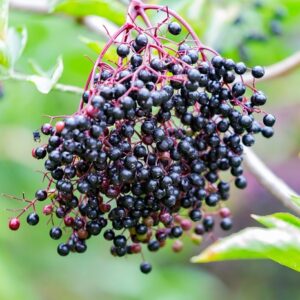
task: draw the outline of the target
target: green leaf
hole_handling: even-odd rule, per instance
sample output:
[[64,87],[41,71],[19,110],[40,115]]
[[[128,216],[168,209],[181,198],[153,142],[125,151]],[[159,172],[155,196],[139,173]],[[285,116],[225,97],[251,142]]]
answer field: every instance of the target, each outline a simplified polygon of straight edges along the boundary
[[63,61],[61,57],[60,56],[57,60],[56,64],[51,70],[45,71],[36,63],[34,61],[30,61],[31,65],[37,74],[38,75],[22,75],[11,72],[12,78],[23,80],[34,83],[39,92],[46,94],[50,92],[61,77],[63,70]]
[[267,229],[255,228],[248,228],[221,240],[213,244],[206,249],[199,255],[192,258],[191,261],[195,263],[204,263],[217,261],[243,259],[270,259],[290,268],[296,271],[300,272],[300,230],[290,227],[289,230],[278,228]]
[[100,43],[99,41],[90,39],[82,36],[79,37],[79,38],[81,42],[82,42],[88,47],[92,50],[99,55],[99,54],[101,51],[104,45],[104,43]]
[[7,45],[7,49],[9,64],[9,68],[13,68],[15,64],[20,57],[23,52],[27,42],[27,31],[25,27],[19,27],[13,28],[9,28],[8,32]]
[[59,3],[54,7],[54,12],[59,12],[67,14],[78,17],[83,17],[89,15],[97,15],[106,18],[115,23],[119,25],[123,24],[125,20],[125,7],[116,1],[112,0],[66,0]]
[[252,215],[253,218],[260,223],[265,226],[271,228],[280,228],[288,230],[290,226],[296,227],[296,228],[300,229],[300,219],[293,215],[289,213],[277,213],[270,215],[266,216],[262,216]]

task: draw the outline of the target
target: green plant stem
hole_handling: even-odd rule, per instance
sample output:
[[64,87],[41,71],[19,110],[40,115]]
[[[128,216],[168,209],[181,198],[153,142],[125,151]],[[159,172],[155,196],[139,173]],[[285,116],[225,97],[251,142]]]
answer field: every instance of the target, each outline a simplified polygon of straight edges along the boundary
[[[81,94],[85,91],[81,88],[76,86],[68,85],[60,83],[58,83],[54,85],[53,89],[56,90],[63,92],[74,93],[74,94],[83,95]],[[14,79],[14,80],[30,82],[30,75],[28,75],[20,73],[12,72],[9,77],[5,79]]]

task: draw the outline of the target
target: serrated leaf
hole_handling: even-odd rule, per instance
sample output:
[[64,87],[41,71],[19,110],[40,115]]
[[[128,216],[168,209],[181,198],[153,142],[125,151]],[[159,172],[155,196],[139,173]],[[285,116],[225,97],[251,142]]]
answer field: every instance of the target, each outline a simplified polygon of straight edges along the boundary
[[265,229],[257,228],[248,228],[221,240],[213,244],[206,249],[199,255],[192,258],[191,261],[195,263],[203,263],[228,260],[247,259],[270,259],[299,272],[300,272],[300,231],[295,228],[287,230],[280,228]]
[[263,225],[270,228],[280,228],[284,229],[289,230],[289,227],[292,226],[298,228],[300,231],[300,219],[293,215],[289,213],[275,213],[275,214],[264,216],[251,215],[254,219]]
[[88,47],[92,50],[99,55],[99,54],[101,51],[104,45],[104,44],[99,42],[99,41],[94,40],[81,36],[79,38],[81,42],[82,42]]
[[23,52],[27,42],[27,31],[25,27],[12,27],[8,29],[7,46],[7,52],[9,64],[9,66],[12,70],[17,61],[20,57]]
[[104,17],[115,23],[119,25],[123,24],[125,20],[125,7],[116,1],[112,0],[66,0],[59,3],[54,7],[54,12],[58,12],[67,14],[78,17],[82,17],[90,15],[96,15]]

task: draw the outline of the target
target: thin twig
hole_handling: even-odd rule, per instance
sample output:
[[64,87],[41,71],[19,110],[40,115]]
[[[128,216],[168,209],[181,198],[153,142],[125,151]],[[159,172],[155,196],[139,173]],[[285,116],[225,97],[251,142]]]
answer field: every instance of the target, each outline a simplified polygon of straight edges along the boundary
[[[75,86],[58,83],[53,86],[54,91],[55,90],[57,90],[59,91],[72,93],[82,95],[82,94],[84,91],[82,88]],[[30,75],[29,76],[25,74],[19,73],[13,73],[12,75],[11,73],[10,79],[12,79],[20,81],[29,81]]]
[[[266,67],[265,70],[265,76],[260,79],[256,79],[258,82],[265,81],[277,78],[287,74],[293,71],[299,67],[300,65],[300,51],[296,52],[290,56],[280,61],[279,62]],[[244,81],[247,83],[251,83],[253,82],[253,78],[250,74],[246,74],[248,75],[244,76]]]
[[262,186],[263,186],[276,198],[285,206],[294,212],[300,215],[300,207],[296,206],[291,200],[292,196],[298,194],[290,187],[280,178],[273,173],[254,152],[248,148],[245,147],[244,152],[245,153],[244,158],[244,162],[248,169],[255,177]]

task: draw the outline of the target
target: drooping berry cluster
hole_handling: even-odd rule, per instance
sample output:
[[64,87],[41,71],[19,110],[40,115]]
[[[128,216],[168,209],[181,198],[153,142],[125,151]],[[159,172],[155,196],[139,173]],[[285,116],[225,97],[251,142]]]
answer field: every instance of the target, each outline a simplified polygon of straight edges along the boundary
[[[229,197],[230,184],[222,174],[230,172],[235,178],[235,186],[242,189],[247,185],[242,166],[243,146],[253,146],[255,140],[254,135],[261,132],[264,137],[272,137],[275,118],[266,113],[262,122],[255,121],[254,116],[266,102],[266,96],[254,86],[244,82],[243,76],[247,71],[245,64],[222,58],[213,51],[200,44],[183,20],[166,8],[159,7],[166,15],[166,20],[151,28],[145,10],[159,8],[134,1],[132,5],[136,13],[109,42],[101,54],[91,74],[78,111],[53,124],[44,124],[41,129],[42,133],[49,137],[47,143],[33,150],[33,156],[38,159],[45,159],[45,176],[48,180],[47,188],[37,191],[34,200],[30,201],[26,209],[39,203],[49,201],[42,210],[45,215],[51,216],[53,225],[55,217],[62,220],[50,230],[50,237],[57,241],[65,233],[69,237],[56,249],[62,257],[72,252],[85,253],[88,238],[102,234],[104,239],[112,242],[111,254],[118,256],[142,252],[142,243],[151,251],[157,251],[165,245],[167,239],[174,239],[173,250],[178,253],[183,246],[179,238],[184,234],[201,237],[205,233],[211,231],[217,219],[222,229],[229,230],[232,225],[229,211],[223,204]],[[251,71],[254,81],[264,75],[263,67],[253,67]],[[115,47],[117,58],[116,62],[108,62],[104,55]],[[31,225],[36,225],[40,218],[35,211],[28,215],[27,222]],[[147,28],[138,27],[133,20],[140,15],[147,23]],[[20,223],[18,217],[10,220],[9,227],[14,230],[19,229]],[[141,271],[147,273],[151,271],[151,265],[144,261],[141,265]],[[171,19],[171,14],[179,20],[181,24]]]

